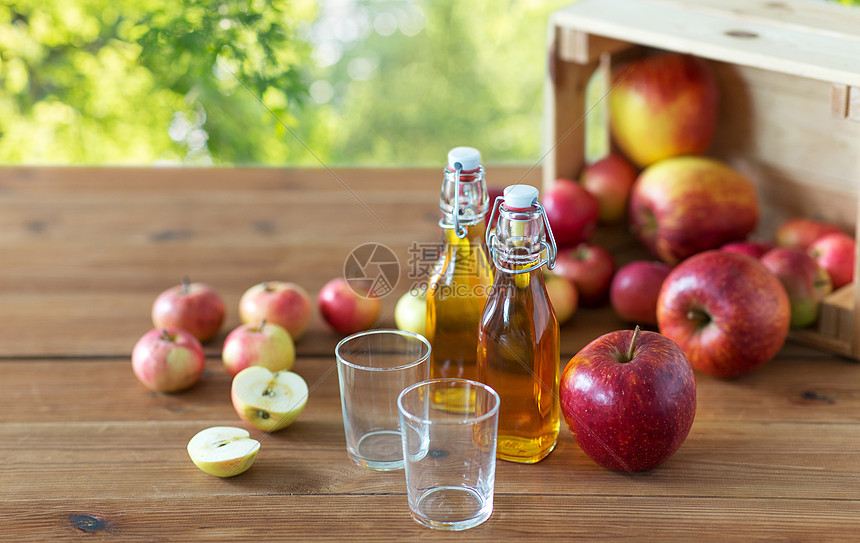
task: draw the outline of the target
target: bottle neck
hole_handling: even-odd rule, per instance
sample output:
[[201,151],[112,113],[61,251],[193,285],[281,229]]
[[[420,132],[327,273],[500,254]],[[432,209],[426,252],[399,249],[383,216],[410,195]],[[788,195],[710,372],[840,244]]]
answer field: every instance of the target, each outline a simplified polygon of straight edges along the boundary
[[499,215],[492,243],[493,260],[500,271],[511,273],[522,273],[528,270],[539,271],[541,260],[547,247],[543,220],[539,210],[531,208],[524,210],[513,210],[501,205],[499,209]]
[[468,227],[484,223],[488,207],[488,196],[486,186],[484,167],[480,167],[476,170],[458,172],[449,167],[445,167],[440,199],[440,209],[443,214],[439,224],[446,228],[455,228],[455,226]]
[[485,240],[486,228],[485,221],[482,220],[472,224],[466,224],[461,222],[461,226],[465,229],[466,235],[461,238],[453,227],[443,229],[445,242],[450,245],[457,245],[467,240],[473,246],[479,245],[483,246]]

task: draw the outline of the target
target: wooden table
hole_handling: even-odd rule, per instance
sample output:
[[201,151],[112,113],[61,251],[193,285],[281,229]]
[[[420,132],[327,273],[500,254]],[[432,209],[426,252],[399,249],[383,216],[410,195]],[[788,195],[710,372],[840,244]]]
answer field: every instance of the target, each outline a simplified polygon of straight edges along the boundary
[[[325,281],[341,274],[345,255],[363,242],[380,242],[392,248],[404,264],[397,295],[408,288],[410,244],[436,242],[439,170],[338,170],[334,172],[269,169],[147,169],[9,168],[0,170],[0,441],[0,541],[70,540],[101,533],[127,541],[218,539],[368,541],[459,540],[593,540],[603,536],[636,540],[856,540],[860,522],[860,368],[857,364],[789,343],[772,363],[733,383],[698,375],[698,414],[688,440],[673,458],[654,472],[632,475],[607,471],[590,462],[563,427],[559,445],[546,460],[534,466],[498,463],[494,514],[486,524],[457,535],[422,528],[409,517],[403,473],[376,473],[357,468],[346,457],[333,352],[337,339],[315,315],[311,331],[299,342],[296,369],[313,387],[305,412],[288,430],[268,436],[252,429],[263,445],[253,469],[233,479],[217,479],[196,469],[184,448],[194,433],[212,425],[243,425],[230,405],[228,376],[219,359],[221,341],[238,322],[237,302],[244,289],[262,280],[283,279],[299,282],[314,294]],[[171,395],[151,393],[135,380],[130,364],[131,347],[151,326],[149,311],[155,295],[185,276],[212,284],[224,295],[230,313],[220,336],[206,345],[208,361],[203,381],[187,392]],[[625,326],[606,310],[581,311],[563,329],[562,362],[599,334]],[[492,168],[490,184],[539,183],[539,172],[516,168]],[[384,298],[384,325],[393,326],[394,295]]]

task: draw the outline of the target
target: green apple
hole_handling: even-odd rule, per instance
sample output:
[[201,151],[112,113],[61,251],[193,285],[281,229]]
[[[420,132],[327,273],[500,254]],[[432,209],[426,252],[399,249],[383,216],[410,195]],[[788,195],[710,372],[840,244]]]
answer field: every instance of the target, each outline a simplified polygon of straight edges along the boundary
[[395,307],[395,322],[398,329],[411,332],[422,335],[426,335],[426,298],[425,293],[417,289],[412,289],[402,295]]
[[220,426],[205,429],[197,433],[188,443],[187,450],[190,457],[196,466],[206,473],[220,477],[231,477],[242,473],[248,470],[254,462],[260,448],[260,442],[251,438],[249,432],[241,428]]
[[263,366],[273,371],[290,370],[295,362],[295,349],[293,340],[284,327],[264,320],[257,324],[243,324],[232,330],[225,340],[222,351],[222,359],[225,366],[233,377],[248,366]]
[[251,366],[241,371],[234,377],[231,388],[232,403],[240,418],[255,428],[269,432],[277,431],[285,428],[296,420],[305,407],[309,392],[306,382],[298,374],[285,370],[273,372],[263,366]]

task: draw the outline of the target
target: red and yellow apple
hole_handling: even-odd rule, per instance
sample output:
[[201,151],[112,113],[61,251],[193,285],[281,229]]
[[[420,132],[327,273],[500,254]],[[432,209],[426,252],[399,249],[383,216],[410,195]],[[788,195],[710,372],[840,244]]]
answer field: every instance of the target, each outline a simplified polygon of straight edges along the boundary
[[813,242],[808,248],[808,254],[829,274],[834,290],[852,282],[854,277],[856,253],[856,245],[854,239],[844,232],[826,234]]
[[637,176],[637,171],[626,159],[614,152],[587,166],[580,177],[580,184],[597,199],[599,208],[599,222],[606,224],[612,224],[621,221],[626,215],[631,188]]
[[598,223],[599,205],[597,198],[582,187],[579,183],[566,179],[560,179],[544,194],[543,203],[556,243],[559,248],[572,246],[590,239]]
[[728,252],[732,252],[749,255],[754,258],[760,258],[775,247],[775,245],[768,241],[754,241],[747,240],[741,241],[730,242],[720,247],[720,250]]
[[719,94],[715,78],[706,61],[692,56],[670,53],[662,53],[619,65],[613,76],[613,88],[608,97],[611,134],[621,151],[641,168],[645,167],[667,158],[683,155],[700,154],[707,150],[713,138],[717,124]]
[[672,265],[697,253],[718,248],[729,242],[744,240],[755,227],[759,216],[759,204],[754,185],[749,180],[723,163],[713,159],[698,157],[678,157],[661,161],[643,171],[633,186],[630,204],[630,219],[632,231],[654,256]]
[[283,281],[267,281],[253,286],[244,292],[239,301],[239,309],[240,317],[243,323],[258,323],[263,320],[279,325],[285,328],[295,342],[299,340],[305,332],[310,321],[312,313],[312,302],[306,290],[297,284]]
[[671,271],[671,267],[663,262],[653,261],[633,261],[623,266],[615,273],[610,286],[610,302],[616,314],[624,320],[639,324],[657,326],[656,310],[658,296],[664,280]]
[[575,285],[578,295],[579,304],[586,307],[595,307],[606,303],[611,283],[616,267],[613,256],[604,248],[594,244],[586,243],[581,243],[575,247],[559,251],[553,273],[563,277]]
[[656,468],[670,458],[684,442],[692,426],[696,411],[696,383],[693,369],[681,348],[669,339],[655,332],[641,331],[637,327],[635,331],[617,331],[606,334],[590,342],[568,362],[560,379],[560,404],[565,421],[583,452],[602,467],[618,471],[639,472]]
[[779,247],[767,252],[760,260],[763,265],[776,275],[783,285],[788,295],[791,307],[791,328],[804,328],[812,324],[817,320],[822,299],[832,291],[832,283],[827,271],[820,267],[810,255],[800,248]]
[[803,217],[796,217],[785,220],[780,224],[775,232],[774,237],[777,245],[784,247],[793,247],[807,250],[812,243],[827,234],[842,232],[841,228],[835,224]]
[[578,293],[575,286],[567,279],[551,272],[545,272],[544,275],[545,286],[551,303],[555,312],[557,320],[560,325],[570,320],[575,313],[578,305]]
[[135,345],[132,354],[132,366],[135,375],[143,384],[152,390],[162,392],[177,392],[189,388],[200,380],[205,367],[205,356],[200,342],[187,331],[172,326],[160,329],[152,329],[141,337]]
[[376,322],[381,312],[381,301],[376,295],[365,296],[355,292],[346,280],[342,278],[336,278],[325,284],[318,294],[317,302],[321,314],[328,325],[334,330],[343,334],[350,334],[371,328]]
[[657,319],[660,332],[677,343],[684,350],[694,369],[713,376],[727,379],[740,377],[772,359],[784,344],[789,330],[791,311],[788,295],[778,278],[758,260],[746,255],[715,250],[692,256],[674,268],[664,281],[657,301]]
[[496,198],[504,196],[504,187],[492,186],[487,186],[488,202],[488,211],[485,216],[485,222],[488,228],[489,226],[489,221],[491,216],[491,212],[495,202]]
[[222,298],[215,289],[205,283],[189,282],[188,278],[183,278],[182,284],[163,291],[154,302],[151,313],[152,322],[156,328],[175,327],[186,330],[203,343],[216,335],[220,329],[225,317],[225,305]]
[[255,324],[251,323],[240,325],[230,332],[225,340],[222,351],[222,360],[229,373],[234,376],[244,369],[251,366],[262,366],[272,371],[291,370],[295,360],[295,349],[294,344],[289,334],[282,326],[264,321]]

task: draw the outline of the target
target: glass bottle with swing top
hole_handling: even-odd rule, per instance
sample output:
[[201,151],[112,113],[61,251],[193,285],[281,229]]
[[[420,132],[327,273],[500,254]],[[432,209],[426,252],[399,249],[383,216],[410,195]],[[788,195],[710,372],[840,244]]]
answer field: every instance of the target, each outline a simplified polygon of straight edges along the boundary
[[560,424],[560,411],[558,398],[560,350],[558,323],[544,283],[543,266],[554,267],[557,250],[544,209],[538,202],[538,189],[525,185],[515,185],[506,188],[502,197],[497,198],[493,205],[486,242],[495,267],[495,280],[478,329],[478,380],[495,389],[501,398],[498,427],[497,458],[522,463],[535,463],[547,456],[556,445]]
[[[468,147],[456,147],[449,152],[441,189],[440,206],[442,216],[439,222],[443,235],[443,246],[430,274],[426,299],[427,315],[427,338],[431,344],[431,378],[476,378],[476,367],[478,324],[494,278],[485,243],[485,220],[488,207],[488,200],[484,170],[479,151]],[[436,398],[455,409],[458,399]]]

